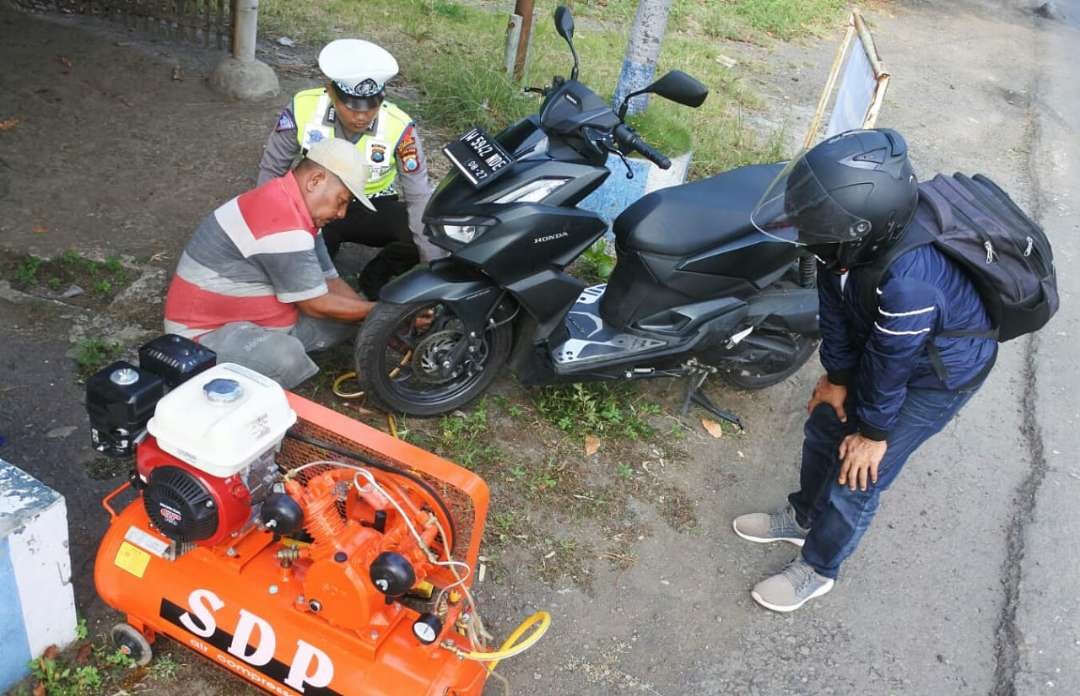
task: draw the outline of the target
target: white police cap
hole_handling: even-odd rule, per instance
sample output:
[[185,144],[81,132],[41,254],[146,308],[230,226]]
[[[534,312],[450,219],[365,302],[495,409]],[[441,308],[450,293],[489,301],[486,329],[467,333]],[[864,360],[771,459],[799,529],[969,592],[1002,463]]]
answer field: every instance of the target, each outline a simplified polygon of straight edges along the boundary
[[331,42],[322,49],[319,56],[319,68],[333,82],[339,93],[347,102],[366,108],[372,99],[381,95],[387,81],[397,75],[399,68],[397,61],[388,51],[371,42],[358,39],[339,39]]

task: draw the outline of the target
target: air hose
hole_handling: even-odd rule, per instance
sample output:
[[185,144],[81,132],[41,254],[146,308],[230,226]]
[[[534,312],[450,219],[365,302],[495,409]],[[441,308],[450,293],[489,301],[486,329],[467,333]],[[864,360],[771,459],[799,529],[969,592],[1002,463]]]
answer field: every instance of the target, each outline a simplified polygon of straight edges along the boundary
[[357,378],[358,374],[354,371],[350,371],[342,374],[333,381],[332,390],[335,395],[343,399],[351,399],[358,398],[364,395],[364,391],[360,390],[351,392],[346,392],[342,390],[342,385],[350,380]]
[[[462,658],[488,663],[487,668],[490,673],[503,660],[521,654],[530,648],[542,638],[549,628],[551,620],[550,614],[545,611],[537,611],[522,622],[507,638],[498,650],[490,652],[464,651],[457,648],[451,643],[445,645]],[[529,628],[533,628],[533,632],[523,640],[519,640]]]

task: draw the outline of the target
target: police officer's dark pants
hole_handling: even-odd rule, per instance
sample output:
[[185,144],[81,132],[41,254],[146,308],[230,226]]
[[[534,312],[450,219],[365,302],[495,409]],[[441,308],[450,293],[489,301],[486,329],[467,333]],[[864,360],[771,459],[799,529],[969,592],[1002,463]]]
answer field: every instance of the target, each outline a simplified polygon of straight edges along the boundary
[[799,524],[811,529],[802,550],[802,558],[821,575],[836,579],[841,563],[853,552],[877,511],[880,495],[895,479],[911,454],[923,443],[942,429],[978,389],[978,385],[968,389],[952,391],[927,389],[909,389],[896,424],[890,433],[886,452],[879,465],[877,485],[868,482],[866,492],[837,484],[841,463],[837,449],[845,436],[858,430],[854,399],[844,406],[849,422],[842,424],[831,405],[819,404],[806,421],[799,491],[788,496]]
[[343,242],[350,242],[373,247],[381,247],[381,251],[366,265],[360,274],[359,281],[360,290],[371,300],[378,299],[381,288],[393,278],[415,266],[419,261],[419,255],[409,228],[406,206],[395,196],[381,196],[370,199],[377,211],[372,212],[358,202],[352,202],[344,218],[326,225],[322,231],[329,254],[334,258]]

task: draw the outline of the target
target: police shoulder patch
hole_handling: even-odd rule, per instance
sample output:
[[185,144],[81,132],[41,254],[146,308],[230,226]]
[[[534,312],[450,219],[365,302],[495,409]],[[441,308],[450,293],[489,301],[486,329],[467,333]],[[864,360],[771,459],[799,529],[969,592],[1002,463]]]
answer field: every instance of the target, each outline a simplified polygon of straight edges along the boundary
[[278,132],[288,130],[296,130],[297,128],[292,112],[287,108],[280,113],[275,130]]
[[420,158],[415,131],[415,126],[410,124],[407,128],[399,141],[396,150],[396,154],[404,171],[410,173],[417,171],[420,167]]

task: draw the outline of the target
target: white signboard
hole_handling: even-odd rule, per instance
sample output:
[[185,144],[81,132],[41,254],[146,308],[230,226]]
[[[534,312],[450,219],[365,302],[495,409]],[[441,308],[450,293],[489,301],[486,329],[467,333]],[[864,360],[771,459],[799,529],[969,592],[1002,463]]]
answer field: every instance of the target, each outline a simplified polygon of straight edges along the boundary
[[860,39],[856,36],[854,48],[848,52],[848,57],[837,88],[836,98],[830,119],[824,135],[825,139],[845,131],[864,127],[864,123],[874,98],[877,78]]

